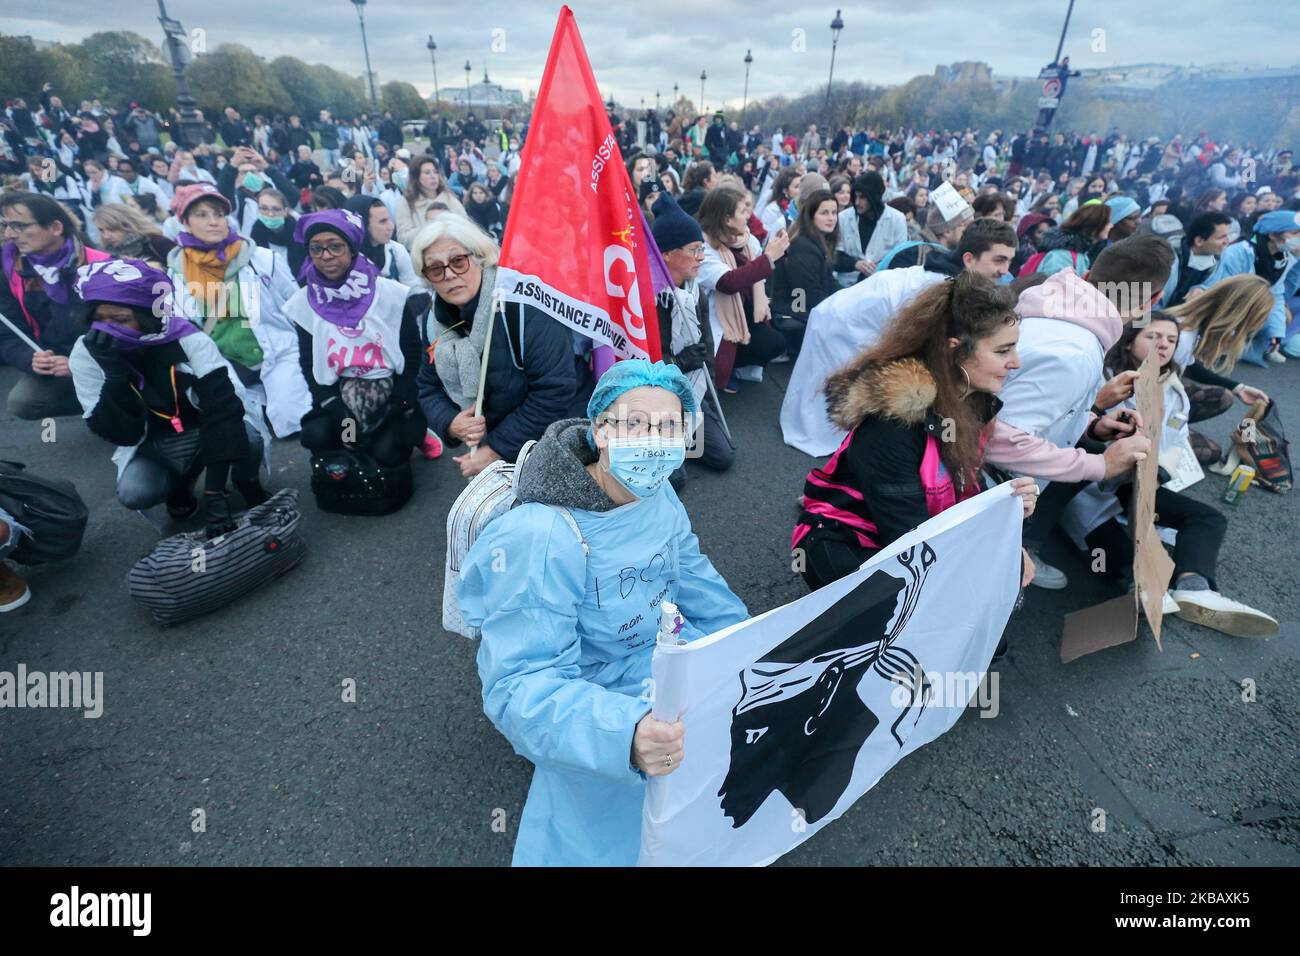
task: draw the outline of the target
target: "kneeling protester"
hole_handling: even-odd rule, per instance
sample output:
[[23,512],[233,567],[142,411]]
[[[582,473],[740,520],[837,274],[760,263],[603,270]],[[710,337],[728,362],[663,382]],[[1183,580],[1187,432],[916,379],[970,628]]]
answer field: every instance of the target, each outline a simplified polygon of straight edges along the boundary
[[269,441],[260,404],[247,393],[211,338],[175,311],[168,276],[140,260],[126,259],[93,263],[79,269],[78,292],[91,310],[91,331],[76,342],[69,361],[77,396],[90,430],[119,448],[112,458],[118,467],[117,497],[127,507],[138,511],[165,502],[173,519],[186,519],[199,509],[193,490],[200,472],[205,473],[204,497],[209,533],[215,535],[234,527],[226,489],[231,478],[249,508],[268,499],[259,477],[264,450]]
[[367,233],[359,217],[351,211],[334,209],[301,217],[294,235],[309,251],[301,275],[307,284],[286,303],[285,312],[299,330],[299,360],[312,397],[312,409],[303,417],[300,441],[312,453],[312,487],[321,510],[360,514],[385,514],[399,509],[413,493],[410,452],[424,441],[426,422],[417,397],[416,378],[422,359],[419,322],[431,303],[427,294],[411,295],[405,285],[383,277],[361,251]]

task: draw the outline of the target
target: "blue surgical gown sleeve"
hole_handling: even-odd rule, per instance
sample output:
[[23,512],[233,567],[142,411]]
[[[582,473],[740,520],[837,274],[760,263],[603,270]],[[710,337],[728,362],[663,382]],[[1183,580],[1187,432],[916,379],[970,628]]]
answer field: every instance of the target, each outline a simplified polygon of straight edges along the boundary
[[732,591],[708,558],[701,553],[697,536],[692,532],[688,515],[671,486],[665,486],[664,493],[671,496],[678,548],[679,572],[677,603],[685,619],[704,636],[748,618],[749,614],[745,605]]
[[555,512],[543,505],[531,504],[514,508],[491,523],[469,552],[461,574],[460,601],[466,621],[481,628],[482,636],[477,658],[486,715],[520,754],[541,768],[568,770],[638,784],[644,779],[630,764],[632,739],[637,722],[650,711],[649,701],[606,689],[580,676],[577,618],[586,590],[586,556],[571,529]]

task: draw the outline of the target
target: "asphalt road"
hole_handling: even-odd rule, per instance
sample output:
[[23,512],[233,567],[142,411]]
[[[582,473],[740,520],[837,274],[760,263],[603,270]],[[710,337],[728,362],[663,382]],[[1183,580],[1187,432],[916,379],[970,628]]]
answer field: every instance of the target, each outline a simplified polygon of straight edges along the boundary
[[[482,715],[472,644],[439,628],[446,510],[463,484],[451,460],[416,461],[417,495],[403,511],[384,518],[351,518],[318,513],[308,490],[307,458],[296,442],[275,444],[271,487],[294,486],[301,491],[308,556],[299,568],[226,609],[178,629],[160,629],[126,596],[125,573],[159,538],[157,529],[115,501],[109,448],[75,419],[59,421],[55,442],[42,443],[39,425],[11,420],[0,404],[0,457],[73,479],[92,510],[84,547],[72,562],[30,570],[33,601],[0,619],[0,670],[103,671],[105,704],[99,720],[66,710],[0,710],[0,863],[86,865],[507,864],[531,770]],[[1062,615],[1100,599],[1081,555],[1060,537],[1045,552],[1077,582],[1064,592],[1033,590],[1008,627],[1012,650],[1000,666],[1000,715],[988,720],[969,712],[949,734],[904,760],[843,817],[781,862],[794,865],[945,864],[1183,865],[1300,863],[1300,680],[1296,573],[1300,498],[1252,489],[1232,517],[1219,571],[1222,590],[1279,617],[1284,633],[1268,641],[1233,638],[1167,618],[1163,653],[1144,628],[1137,641],[1063,666],[1057,657]],[[704,549],[753,612],[763,611],[805,593],[787,565],[794,500],[812,460],[782,444],[776,421],[788,365],[727,401],[726,411],[742,445],[735,468],[724,477],[695,471],[683,496]],[[1268,370],[1243,368],[1241,377],[1271,390],[1300,436],[1300,362]],[[1220,496],[1225,479],[1211,475],[1190,493],[1209,502]],[[1222,441],[1233,423],[1224,415],[1205,430]],[[356,680],[356,703],[341,700],[346,678]],[[1253,679],[1257,699],[1244,703],[1240,683]],[[192,831],[195,809],[203,809],[206,832]],[[505,832],[493,831],[494,811],[504,811]]]

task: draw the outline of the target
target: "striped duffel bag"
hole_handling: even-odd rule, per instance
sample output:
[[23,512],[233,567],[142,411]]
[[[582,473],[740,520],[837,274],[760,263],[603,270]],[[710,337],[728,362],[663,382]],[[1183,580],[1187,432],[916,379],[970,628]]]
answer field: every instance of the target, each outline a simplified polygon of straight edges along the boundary
[[295,566],[304,556],[305,544],[297,529],[301,519],[296,490],[287,488],[238,517],[236,529],[211,539],[202,532],[182,533],[166,538],[136,563],[127,576],[130,596],[149,609],[158,624],[167,625],[179,623],[231,604]]

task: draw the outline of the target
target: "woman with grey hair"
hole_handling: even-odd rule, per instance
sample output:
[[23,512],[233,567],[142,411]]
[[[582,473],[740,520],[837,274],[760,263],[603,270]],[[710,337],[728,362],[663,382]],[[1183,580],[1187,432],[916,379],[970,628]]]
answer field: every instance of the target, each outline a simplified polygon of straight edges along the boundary
[[[453,458],[465,478],[471,477],[496,460],[514,461],[526,441],[540,439],[548,424],[565,417],[576,387],[571,334],[549,316],[527,305],[494,303],[498,256],[497,244],[475,224],[461,215],[445,214],[423,226],[411,240],[411,257],[433,297],[433,305],[421,334],[431,361],[421,366],[418,378],[419,399],[430,427],[451,447],[468,444],[471,450]],[[482,408],[475,408],[485,345],[492,325]]]

